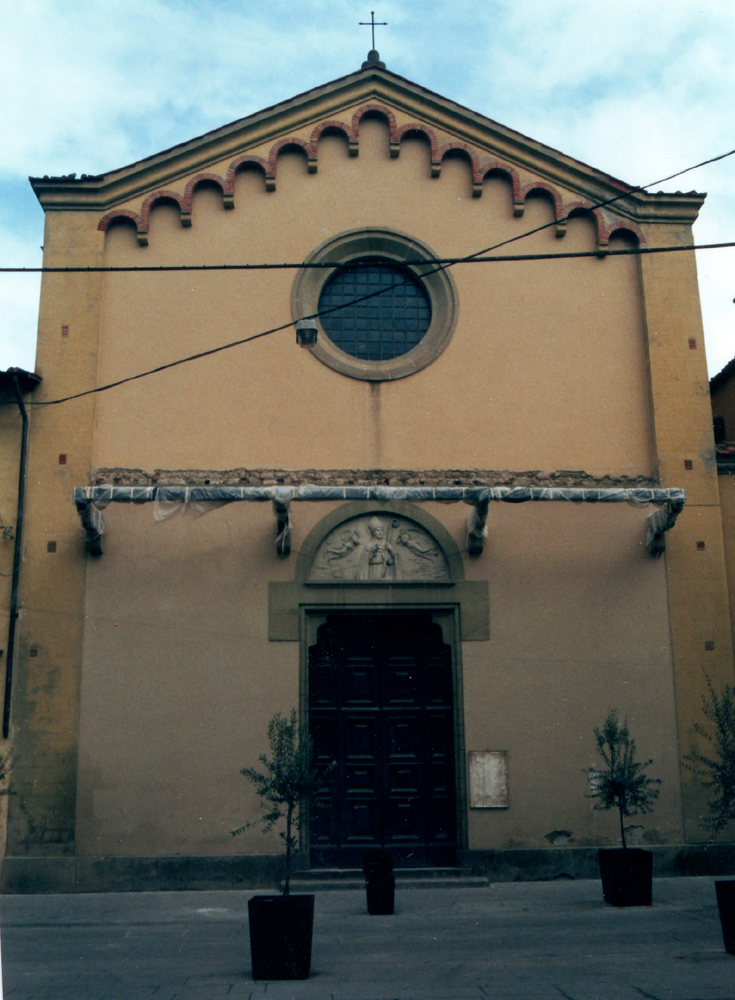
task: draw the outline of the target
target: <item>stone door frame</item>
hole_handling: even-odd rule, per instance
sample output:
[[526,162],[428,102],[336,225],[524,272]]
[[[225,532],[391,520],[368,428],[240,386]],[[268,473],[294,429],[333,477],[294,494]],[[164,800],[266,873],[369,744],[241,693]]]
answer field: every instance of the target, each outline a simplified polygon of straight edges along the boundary
[[[319,625],[326,624],[327,618],[336,614],[359,615],[429,613],[432,619],[441,629],[443,640],[451,649],[451,660],[454,739],[456,828],[458,853],[468,848],[468,799],[461,654],[460,627],[460,608],[456,605],[440,606],[413,603],[405,604],[369,605],[340,602],[339,605],[330,604],[301,608],[302,638],[300,645],[299,688],[299,711],[306,733],[309,729],[309,646],[316,644]],[[309,843],[308,820],[302,829],[302,843]]]
[[[346,503],[326,514],[310,533],[300,548],[293,582],[271,582],[269,586],[269,638],[273,641],[298,641],[300,647],[299,670],[299,706],[301,718],[308,732],[308,646],[315,644],[317,628],[332,614],[428,613],[441,628],[444,641],[451,650],[457,828],[457,849],[460,853],[468,847],[468,810],[462,658],[462,642],[489,640],[489,606],[487,581],[465,581],[463,555],[449,533],[439,521],[421,507],[402,501],[383,502],[357,501]],[[338,525],[355,517],[372,513],[385,515],[392,513],[412,519],[433,537],[446,555],[450,579],[440,583],[377,584],[373,583],[307,583],[312,561],[322,541]],[[301,841],[308,843],[308,829],[303,828]]]

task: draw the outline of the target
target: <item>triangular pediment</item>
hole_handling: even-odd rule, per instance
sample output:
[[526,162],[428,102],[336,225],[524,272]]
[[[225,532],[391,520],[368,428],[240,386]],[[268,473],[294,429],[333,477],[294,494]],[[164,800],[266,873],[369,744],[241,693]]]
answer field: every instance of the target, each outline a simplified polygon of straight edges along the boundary
[[[542,193],[553,203],[555,220],[561,227],[572,214],[594,213],[599,244],[604,246],[615,228],[629,229],[640,239],[639,222],[693,222],[705,196],[694,193],[650,195],[441,96],[386,69],[373,65],[120,169],[99,176],[31,178],[34,190],[45,210],[70,208],[101,212],[100,229],[106,229],[111,222],[126,218],[136,226],[140,243],[146,243],[149,211],[158,200],[178,203],[184,225],[190,225],[193,191],[202,182],[220,186],[226,207],[233,207],[235,173],[252,167],[263,172],[267,190],[276,190],[279,154],[300,150],[307,160],[309,174],[319,169],[319,142],[323,135],[339,133],[347,140],[350,156],[359,156],[361,122],[367,116],[380,116],[388,123],[391,158],[399,158],[404,138],[421,135],[428,145],[432,177],[440,177],[446,157],[464,158],[471,175],[473,196],[480,197],[486,177],[503,176],[511,186],[515,216],[522,216],[527,196]],[[613,200],[611,208],[597,209]]]

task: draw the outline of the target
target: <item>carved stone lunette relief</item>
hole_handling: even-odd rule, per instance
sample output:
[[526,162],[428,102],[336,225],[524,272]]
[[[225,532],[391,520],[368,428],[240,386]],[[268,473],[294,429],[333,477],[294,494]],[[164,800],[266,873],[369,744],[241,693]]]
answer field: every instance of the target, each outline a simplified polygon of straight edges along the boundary
[[433,537],[423,528],[409,518],[375,513],[359,516],[340,524],[323,539],[314,557],[308,577],[310,583],[354,582],[383,584],[397,582],[449,582],[450,576],[449,567],[444,553]]

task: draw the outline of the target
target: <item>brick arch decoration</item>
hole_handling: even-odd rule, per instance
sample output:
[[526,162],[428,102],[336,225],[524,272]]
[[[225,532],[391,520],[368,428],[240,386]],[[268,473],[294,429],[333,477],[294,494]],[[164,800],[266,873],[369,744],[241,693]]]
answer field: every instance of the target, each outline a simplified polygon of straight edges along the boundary
[[390,109],[383,105],[376,102],[369,102],[357,109],[353,115],[352,122],[352,126],[355,131],[359,133],[359,127],[363,118],[367,116],[377,116],[385,118],[389,125],[391,141],[392,142],[397,130],[397,124],[394,113]]
[[285,138],[276,142],[271,149],[267,162],[268,166],[266,174],[266,185],[268,190],[268,181],[272,179],[273,191],[275,189],[277,158],[281,152],[299,151],[304,153],[307,159],[307,172],[312,174],[317,172],[317,148],[311,143],[298,138]]
[[[268,187],[268,173],[269,169],[268,162],[261,157],[251,154],[241,154],[232,161],[229,166],[226,177],[227,181],[232,187],[233,193],[236,173],[240,170],[245,169],[253,169],[262,173],[266,183],[266,190],[275,190],[275,179],[272,187]],[[233,195],[233,208],[234,206],[234,193]]]
[[587,214],[591,215],[596,229],[596,236],[598,247],[602,249],[606,248],[612,235],[618,232],[624,232],[638,243],[645,242],[645,238],[639,227],[633,222],[617,219],[608,223],[601,208],[590,205],[588,202],[580,201],[565,205],[565,216],[558,222],[564,226],[569,219]]
[[390,153],[391,157],[397,158],[400,152],[400,144],[404,137],[421,136],[427,140],[430,146],[432,170],[432,177],[435,163],[441,163],[438,153],[439,149],[438,138],[433,130],[419,123],[408,123],[397,128],[391,136]]
[[147,245],[150,211],[160,201],[174,202],[179,206],[182,226],[191,227],[193,194],[201,183],[212,183],[221,189],[225,209],[234,209],[234,188],[237,171],[251,168],[263,173],[266,192],[275,192],[278,156],[282,153],[295,150],[306,155],[308,174],[316,174],[318,169],[318,145],[323,135],[340,134],[347,140],[349,157],[358,156],[360,124],[366,116],[379,116],[387,122],[389,130],[390,158],[399,158],[402,139],[411,136],[420,136],[426,139],[430,148],[431,176],[439,179],[444,159],[450,155],[461,155],[471,172],[473,198],[482,197],[484,179],[498,175],[508,182],[512,190],[514,217],[523,217],[526,200],[532,194],[543,193],[553,205],[556,237],[565,236],[568,219],[587,213],[591,214],[595,223],[598,246],[603,250],[608,246],[611,235],[620,231],[626,232],[639,242],[646,242],[642,232],[634,222],[616,218],[608,222],[602,210],[582,200],[565,204],[559,190],[548,182],[536,180],[522,186],[518,172],[512,165],[500,160],[482,161],[478,150],[464,141],[452,140],[440,145],[436,133],[423,123],[411,122],[397,127],[395,115],[388,107],[376,102],[369,102],[356,109],[349,124],[336,118],[315,125],[308,141],[298,137],[287,137],[277,140],[270,149],[267,158],[247,153],[239,155],[230,163],[224,177],[212,172],[200,172],[188,180],[183,195],[168,188],[150,193],[143,203],[139,214],[129,209],[114,209],[102,217],[97,228],[105,233],[114,223],[122,221],[135,225],[138,242],[141,246]]
[[[143,227],[141,216],[139,214],[127,209],[117,209],[111,211],[104,215],[98,224],[97,228],[99,231],[106,232],[114,225],[123,222],[130,222],[135,226],[138,240],[141,245],[147,245],[147,232]],[[145,242],[141,243],[141,234],[145,234]]]
[[551,201],[553,208],[556,237],[563,237],[566,233],[566,219],[562,217],[564,209],[561,194],[553,185],[540,181],[532,181],[521,189],[519,200],[515,204],[514,214],[518,217],[524,215],[526,199],[530,196],[536,194],[542,194],[546,199]]
[[[476,191],[477,179],[479,171],[479,159],[476,151],[469,144],[459,141],[450,141],[441,146],[437,152],[437,160],[436,165],[439,169],[435,172],[432,168],[432,176],[440,176],[441,166],[445,157],[459,154],[459,158],[463,159],[470,165],[473,188],[473,196],[477,196]],[[481,183],[480,185],[480,195],[481,193]]]
[[563,236],[566,231],[566,225],[569,220],[576,217],[590,216],[595,226],[597,242],[599,247],[603,248],[607,246],[609,242],[608,231],[601,210],[584,201],[578,201],[565,206],[563,216],[557,218],[557,236]]
[[173,190],[167,189],[156,191],[148,195],[141,208],[141,218],[145,229],[148,230],[149,226],[150,211],[158,202],[173,202],[178,205],[182,216],[181,220],[183,226],[191,226],[191,212],[187,210],[184,197]]
[[535,194],[541,194],[551,201],[554,209],[554,217],[557,222],[560,219],[563,211],[563,200],[559,191],[552,185],[546,182],[540,181],[533,181],[521,188],[520,198],[524,205],[528,197]]
[[619,234],[631,239],[635,242],[639,244],[646,241],[639,227],[633,222],[617,219],[606,227],[606,232],[608,241]]
[[515,217],[523,216],[524,206],[524,201],[521,195],[520,177],[515,169],[500,161],[494,160],[484,162],[479,168],[473,180],[473,196],[480,197],[482,193],[484,180],[488,177],[501,176],[510,183],[512,190],[514,209],[513,213]]
[[234,174],[231,180],[229,176],[223,177],[212,172],[202,172],[197,174],[188,181],[184,194],[184,201],[187,211],[191,214],[194,190],[202,184],[211,184],[219,187],[223,197],[223,205],[225,209],[234,209]]
[[358,130],[352,126],[337,120],[330,120],[321,123],[314,128],[310,137],[310,143],[316,155],[319,139],[324,135],[342,134],[347,140],[349,157],[354,157],[358,155],[358,143],[359,139]]

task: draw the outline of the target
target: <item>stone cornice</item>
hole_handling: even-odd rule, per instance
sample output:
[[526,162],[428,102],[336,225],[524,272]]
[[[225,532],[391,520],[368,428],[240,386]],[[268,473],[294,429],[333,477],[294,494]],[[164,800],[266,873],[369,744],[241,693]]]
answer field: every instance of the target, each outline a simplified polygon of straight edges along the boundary
[[[494,158],[573,192],[592,205],[623,195],[611,208],[615,215],[622,215],[638,223],[693,223],[706,196],[694,192],[649,194],[633,190],[627,184],[411,82],[386,69],[372,67],[344,77],[120,169],[99,176],[30,178],[32,187],[45,210],[105,212],[144,194],[178,185],[181,181],[222,161],[309,128],[327,119],[339,119],[350,109],[367,102],[382,103],[449,139],[466,145],[481,159]],[[398,143],[393,155],[400,153]]]

